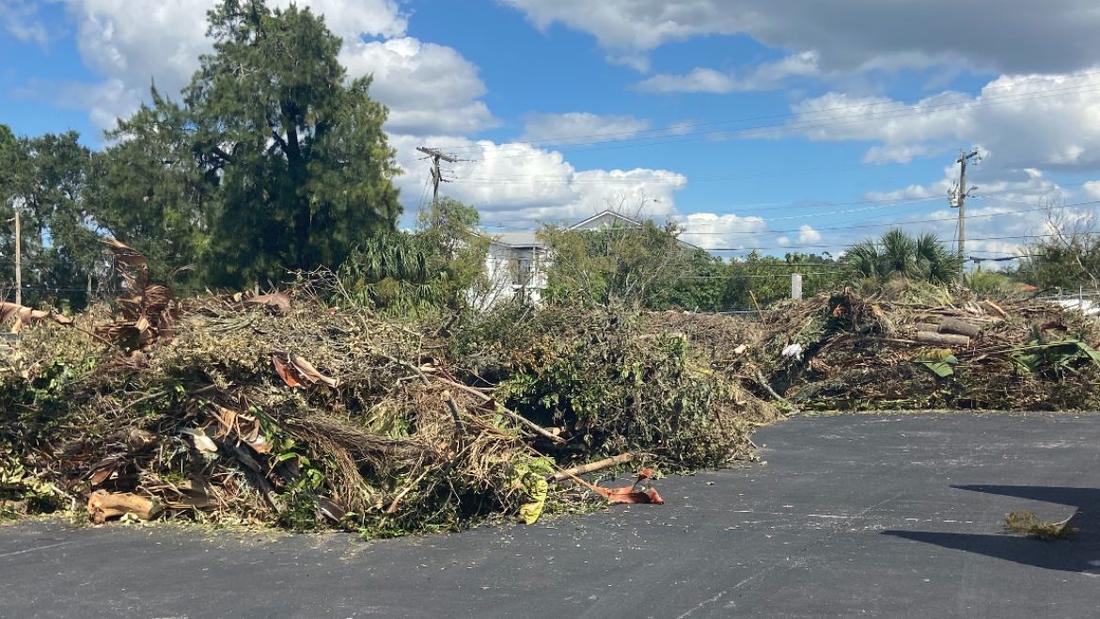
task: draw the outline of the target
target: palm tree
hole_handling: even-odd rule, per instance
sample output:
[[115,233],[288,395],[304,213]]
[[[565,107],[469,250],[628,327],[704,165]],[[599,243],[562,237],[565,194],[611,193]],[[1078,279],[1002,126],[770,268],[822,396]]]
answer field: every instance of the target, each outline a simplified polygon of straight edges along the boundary
[[895,273],[906,276],[913,276],[916,270],[917,246],[914,240],[899,229],[892,229],[882,235],[880,242],[882,249],[882,258],[883,262],[880,268],[882,275],[887,276]]
[[934,234],[927,233],[914,238],[895,228],[883,234],[878,241],[868,239],[852,245],[845,253],[844,260],[855,275],[865,279],[884,279],[897,275],[938,284],[945,284],[957,278],[963,262],[957,254],[948,250]]
[[882,257],[877,244],[874,240],[868,239],[850,246],[843,256],[843,261],[847,263],[854,273],[860,277],[866,279],[878,278],[880,274],[880,266],[882,262]]
[[934,234],[926,233],[917,237],[915,244],[916,265],[921,278],[932,283],[945,284],[957,279],[962,269],[962,257],[956,252],[949,251]]

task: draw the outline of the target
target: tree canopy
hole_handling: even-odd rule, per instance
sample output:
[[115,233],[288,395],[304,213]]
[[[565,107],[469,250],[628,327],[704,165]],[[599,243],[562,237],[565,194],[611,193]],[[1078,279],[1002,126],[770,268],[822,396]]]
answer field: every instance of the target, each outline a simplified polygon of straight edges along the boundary
[[907,235],[898,228],[885,233],[877,240],[865,240],[850,247],[845,254],[844,261],[856,277],[871,279],[885,279],[898,276],[921,280],[934,284],[946,284],[958,279],[962,269],[962,257],[946,248],[934,234],[923,234],[915,237]]
[[[35,138],[14,137],[8,127],[0,126],[0,217],[6,223],[14,217],[14,208],[19,208],[22,227],[23,278],[28,300],[37,301],[65,299],[78,307],[85,304],[105,273],[94,210],[89,203],[87,190],[94,168],[95,154],[79,143],[78,133],[46,134]],[[0,246],[4,259],[0,265],[0,281],[14,282],[14,267],[10,258],[14,253],[14,235],[3,235]]]
[[418,230],[413,231],[385,230],[363,240],[339,269],[340,281],[353,302],[391,313],[410,315],[421,315],[443,309],[458,310],[466,307],[469,297],[487,285],[483,270],[488,244],[487,239],[475,233],[479,217],[476,209],[445,197],[420,214]]
[[370,78],[348,79],[337,58],[341,42],[309,8],[270,9],[262,0],[226,0],[209,12],[209,36],[214,42],[214,53],[205,55],[179,103],[162,96],[154,88],[152,100],[110,135],[116,142],[105,153],[100,201],[113,203],[103,221],[112,232],[157,259],[166,268],[194,262],[204,283],[232,286],[281,279],[287,271],[339,265],[359,241],[380,230],[392,230],[401,210],[391,178],[397,171],[382,126],[388,110],[369,96]]

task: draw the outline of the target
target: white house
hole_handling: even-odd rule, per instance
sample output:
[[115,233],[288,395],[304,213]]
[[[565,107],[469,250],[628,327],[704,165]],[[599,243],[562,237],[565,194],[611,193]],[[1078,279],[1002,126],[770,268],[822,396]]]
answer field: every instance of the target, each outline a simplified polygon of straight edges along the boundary
[[[538,303],[546,286],[546,268],[550,260],[548,248],[535,231],[489,233],[490,244],[486,261],[486,269],[490,283],[490,292],[487,304],[518,298],[526,302]],[[594,230],[613,226],[636,227],[643,225],[639,221],[609,210],[605,210],[568,227],[567,230]]]

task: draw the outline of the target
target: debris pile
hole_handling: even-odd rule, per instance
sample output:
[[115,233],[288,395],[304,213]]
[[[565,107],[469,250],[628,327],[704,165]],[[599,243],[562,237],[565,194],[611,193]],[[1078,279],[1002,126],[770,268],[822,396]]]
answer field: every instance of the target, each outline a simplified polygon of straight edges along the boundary
[[635,458],[670,468],[709,466],[751,456],[749,431],[769,417],[769,407],[723,377],[691,362],[684,337],[644,333],[628,312],[609,312],[551,334],[548,319],[536,317],[507,333],[456,334],[401,322],[333,301],[331,282],[310,278],[282,292],[173,299],[170,289],[149,283],[142,256],[119,243],[112,246],[123,270],[126,294],[112,311],[99,306],[65,324],[43,320],[25,329],[13,353],[0,359],[0,498],[29,511],[77,506],[97,523],[113,518],[185,518],[201,522],[273,525],[297,530],[336,526],[378,536],[463,527],[488,517],[506,515],[533,522],[547,509],[587,505],[586,495],[610,502],[661,502],[645,471],[633,488],[603,489],[585,482],[556,484],[552,476],[562,468],[630,450]]
[[699,332],[719,370],[736,377],[763,396],[773,394],[795,408],[805,410],[917,410],[940,409],[1023,410],[1075,410],[1096,408],[1100,403],[1100,324],[1093,318],[1038,299],[987,300],[953,297],[930,302],[887,294],[863,297],[849,290],[782,305],[756,319],[713,317],[697,323],[692,316],[661,315],[656,319],[670,327]]

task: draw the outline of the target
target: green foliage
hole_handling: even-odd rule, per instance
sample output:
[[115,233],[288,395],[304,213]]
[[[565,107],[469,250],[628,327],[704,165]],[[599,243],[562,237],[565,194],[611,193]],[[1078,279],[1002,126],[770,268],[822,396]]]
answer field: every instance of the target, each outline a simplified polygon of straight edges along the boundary
[[[95,230],[98,224],[95,212],[88,200],[90,177],[94,155],[79,143],[78,133],[48,134],[35,138],[15,138],[5,126],[0,134],[0,198],[0,219],[6,222],[14,216],[13,208],[20,208],[22,228],[23,282],[29,289],[24,302],[60,304],[59,298],[65,298],[78,308],[87,305],[89,293],[105,279],[109,272]],[[0,235],[0,255],[14,255],[14,235]],[[13,264],[5,259],[0,266],[0,279],[6,284],[14,280]]]
[[143,106],[129,119],[119,119],[117,128],[108,135],[114,142],[98,160],[91,200],[95,209],[97,222],[112,235],[137,248],[145,254],[156,278],[165,278],[176,273],[175,283],[187,286],[200,286],[203,282],[197,269],[201,257],[207,252],[211,234],[208,217],[218,200],[216,179],[203,167],[201,159],[192,154],[189,111],[160,95],[154,87],[151,106]]
[[958,360],[950,349],[931,349],[923,352],[918,357],[914,358],[914,362],[922,365],[940,378],[947,378],[954,375],[954,368],[957,364]]
[[650,220],[638,225],[613,225],[598,229],[578,231],[552,227],[545,228],[540,234],[551,250],[553,261],[548,270],[545,298],[552,302],[604,306],[619,304],[638,306],[654,306],[664,292],[673,290],[678,279],[689,270],[695,255],[676,238],[674,225],[659,227]]
[[664,309],[677,308],[689,310],[716,311],[724,307],[727,267],[721,259],[702,249],[685,249],[688,254],[685,266],[686,270],[663,287],[656,288],[647,300],[646,305],[652,309]]
[[1029,247],[1027,260],[1022,260],[1018,274],[1020,278],[1044,290],[1060,288],[1070,290],[1075,290],[1082,286],[1095,287],[1100,273],[1100,238],[1095,235],[1069,233],[1060,237],[1041,241]]
[[556,307],[538,313],[529,340],[513,343],[511,376],[502,383],[499,392],[506,404],[526,417],[544,425],[564,426],[570,434],[579,435],[590,452],[609,455],[634,450],[655,454],[682,468],[718,466],[739,454],[739,445],[745,429],[734,422],[734,416],[743,416],[747,402],[739,396],[738,387],[715,372],[693,365],[684,335],[661,333],[641,337],[637,315],[628,309],[594,310],[584,317],[574,308]]
[[782,257],[766,256],[754,251],[744,258],[725,261],[702,249],[692,247],[677,241],[675,226],[661,227],[646,221],[640,227],[620,226],[588,231],[574,231],[550,228],[542,233],[552,250],[554,258],[548,274],[547,298],[552,302],[602,305],[627,304],[655,310],[676,309],[714,311],[751,308],[789,298],[791,273],[803,273],[803,291],[806,296],[834,288],[842,282],[843,276],[832,256],[794,253]]
[[418,231],[383,231],[364,241],[340,267],[339,278],[353,301],[361,305],[402,315],[417,315],[446,308],[456,310],[464,306],[468,295],[484,283],[482,273],[488,242],[474,233],[478,219],[477,210],[454,200],[445,199],[422,214]]
[[271,10],[262,0],[225,0],[209,13],[209,35],[215,44],[213,53],[203,56],[180,104],[154,94],[152,103],[121,124],[112,136],[118,142],[107,151],[101,202],[114,204],[109,221],[125,241],[156,258],[154,265],[175,269],[187,263],[197,264],[203,283],[232,286],[283,279],[287,271],[339,265],[362,239],[393,227],[400,210],[396,189],[389,180],[397,171],[382,128],[387,109],[369,97],[370,78],[349,81],[337,58],[341,43],[310,10],[295,7]]
[[59,508],[64,498],[64,493],[54,485],[28,470],[11,452],[11,450],[0,444],[0,521],[21,515],[25,512],[34,513],[51,512]]
[[975,293],[982,296],[1004,297],[1019,291],[1019,284],[1008,274],[993,271],[977,270],[968,274],[965,281],[968,288]]
[[727,266],[728,278],[725,283],[724,298],[724,307],[731,309],[752,309],[757,304],[763,306],[788,298],[790,294],[790,274],[803,273],[803,295],[808,296],[834,289],[842,283],[843,273],[837,266],[836,261],[829,255],[820,256],[812,254],[789,253],[783,258],[763,255],[754,250],[744,258],[731,261]]
[[1019,510],[1007,514],[1004,523],[1005,532],[1023,534],[1029,537],[1046,541],[1071,538],[1078,533],[1078,529],[1069,524],[1073,516],[1060,521],[1045,521],[1038,517],[1035,513],[1028,510]]
[[883,234],[879,240],[866,240],[849,247],[842,259],[854,277],[882,280],[897,276],[920,280],[935,284],[946,284],[957,279],[962,269],[962,258],[949,250],[932,234],[924,234],[912,238],[897,228]]
[[1077,374],[1083,366],[1090,366],[1100,367],[1100,353],[1081,339],[1071,338],[1050,342],[1042,342],[1038,340],[1031,345],[1016,349],[1011,358],[1021,371],[1028,374],[1039,374],[1061,380],[1066,374]]

